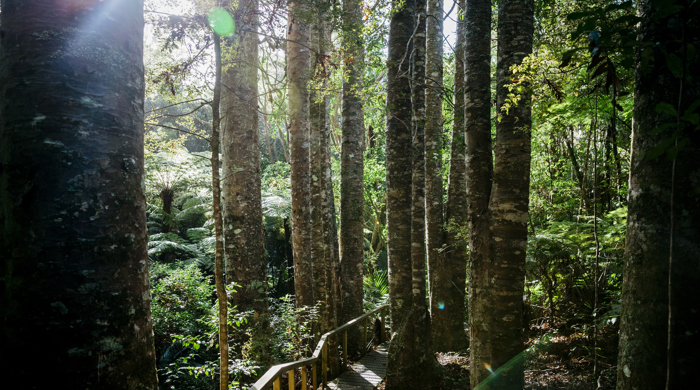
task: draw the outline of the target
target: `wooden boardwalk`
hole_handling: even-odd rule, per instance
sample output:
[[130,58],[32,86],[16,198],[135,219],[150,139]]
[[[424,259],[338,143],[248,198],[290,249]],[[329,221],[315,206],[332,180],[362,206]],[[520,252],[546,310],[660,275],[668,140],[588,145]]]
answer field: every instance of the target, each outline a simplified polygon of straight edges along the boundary
[[346,371],[334,380],[328,383],[328,388],[334,390],[347,390],[351,389],[372,390],[384,380],[386,374],[387,354],[388,343],[383,343],[352,366],[350,370]]

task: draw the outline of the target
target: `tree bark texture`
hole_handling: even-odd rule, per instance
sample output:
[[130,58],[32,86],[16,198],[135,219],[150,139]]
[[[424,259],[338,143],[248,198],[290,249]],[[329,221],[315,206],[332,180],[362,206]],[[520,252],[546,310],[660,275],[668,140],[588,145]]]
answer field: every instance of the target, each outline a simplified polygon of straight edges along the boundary
[[[696,71],[700,65],[699,57],[687,58],[681,97],[681,78],[674,76],[668,67],[666,55],[671,54],[684,58],[681,42],[696,42],[700,33],[697,23],[685,24],[687,20],[698,16],[697,6],[694,15],[686,10],[654,22],[649,19],[658,9],[651,0],[639,2],[638,15],[647,19],[640,24],[638,40],[645,43],[659,42],[652,50],[648,65],[643,65],[641,48],[638,53],[635,83],[634,116],[627,230],[627,245],[624,264],[617,389],[674,389],[686,387],[695,380],[699,358],[697,352],[700,342],[700,311],[700,277],[698,272],[700,243],[700,134],[681,119],[680,127],[674,126],[658,131],[659,126],[678,123],[675,117],[657,112],[656,108],[659,103],[669,104],[682,114],[700,97],[700,79]],[[678,144],[683,144],[674,161],[666,154],[651,159],[652,149],[672,138],[677,130],[680,136]]]
[[292,198],[292,230],[296,307],[310,306],[314,305],[313,286],[313,268],[311,259],[310,224],[310,180],[309,145],[309,97],[308,84],[310,72],[310,28],[304,14],[307,8],[303,3],[290,1],[288,7],[287,73],[288,77],[289,124]]
[[219,386],[220,390],[228,390],[228,357],[229,353],[228,338],[228,300],[224,277],[224,243],[223,220],[221,206],[221,193],[219,168],[220,164],[219,152],[220,148],[220,129],[221,119],[220,112],[222,81],[222,58],[220,38],[216,33],[212,31],[215,53],[215,75],[212,105],[212,137],[210,142],[212,153],[211,161],[212,167],[212,175],[213,209],[215,229],[215,281],[218,306],[218,325],[220,361],[220,369]]
[[336,307],[333,298],[333,279],[331,274],[333,259],[331,236],[327,232],[330,228],[330,221],[325,220],[326,204],[329,200],[326,171],[330,169],[330,162],[325,151],[326,138],[330,137],[328,112],[330,97],[326,92],[329,74],[325,66],[330,38],[326,13],[322,12],[312,31],[312,47],[315,52],[315,57],[313,62],[314,74],[314,89],[310,90],[310,125],[311,209],[311,249],[314,279],[314,296],[316,301],[321,303],[319,318],[318,336],[332,329],[335,325],[334,314]]
[[[144,179],[143,130],[144,69],[142,64],[143,40],[143,3],[139,0],[93,2],[77,1],[32,1],[2,0],[0,19],[0,186],[0,336],[3,352],[0,357],[2,369],[25,387],[50,388],[157,389],[157,381],[150,304],[145,203],[142,185]],[[37,371],[37,352],[49,363]]]
[[264,229],[262,225],[261,180],[258,109],[258,67],[257,0],[246,0],[238,3],[238,7],[232,12],[237,29],[231,43],[223,46],[225,62],[223,70],[222,93],[223,122],[225,126],[222,133],[222,186],[223,218],[227,284],[235,283],[239,285],[231,298],[239,310],[266,310],[266,263],[264,245]]
[[491,137],[490,104],[491,100],[490,87],[491,0],[466,0],[465,23],[465,62],[464,66],[465,80],[464,94],[465,114],[465,132],[468,200],[467,217],[469,241],[468,295],[470,344],[470,374],[472,389],[491,373],[482,363],[491,364],[487,354],[491,344],[489,340],[488,325],[483,321],[491,315],[487,310],[485,304],[489,298],[489,276],[485,266],[489,263],[490,214],[488,209],[493,168]]
[[411,305],[411,186],[411,95],[409,67],[410,63],[410,40],[414,27],[414,0],[393,1],[388,44],[386,149],[387,215],[387,241],[391,326],[392,335],[396,331],[406,317]]
[[517,104],[507,112],[501,110],[508,93],[507,84],[512,82],[510,67],[522,62],[523,58],[532,52],[532,44],[534,24],[534,3],[530,0],[507,0],[499,2],[498,27],[497,105],[499,119],[496,124],[497,140],[494,150],[495,162],[489,210],[490,214],[490,258],[478,266],[485,280],[480,283],[482,295],[477,294],[478,303],[470,313],[473,328],[471,346],[473,360],[471,364],[477,371],[472,377],[472,384],[480,382],[490,373],[484,369],[486,364],[499,372],[489,379],[489,388],[510,389],[522,389],[524,384],[523,361],[521,353],[524,348],[522,336],[522,303],[524,287],[529,193],[531,116],[528,95],[521,96]]
[[[447,283],[447,270],[443,266],[443,245],[445,241],[442,168],[442,148],[443,124],[442,109],[443,87],[443,0],[427,0],[425,83],[425,182],[427,251],[431,312],[440,311],[440,315],[446,313],[438,309],[438,302],[443,301],[444,289],[448,287]],[[440,323],[443,319],[439,316],[434,318]]]
[[460,0],[457,23],[457,38],[455,48],[455,58],[454,113],[447,201],[445,205],[445,219],[449,227],[447,231],[442,265],[435,270],[433,297],[431,298],[437,305],[431,304],[431,326],[433,334],[433,348],[437,351],[459,351],[467,348],[467,340],[464,328],[465,314],[465,299],[467,256],[466,242],[462,237],[467,224],[466,218],[467,214],[466,161],[464,121],[464,22],[462,18],[465,0]]
[[412,133],[412,169],[411,214],[411,253],[412,275],[412,306],[427,310],[426,299],[426,219],[425,196],[426,187],[425,144],[426,103],[425,98],[426,93],[425,76],[426,40],[426,20],[427,0],[415,0],[415,17],[416,29],[413,35],[412,63],[413,67],[411,80],[412,104]]
[[[362,2],[358,0],[343,1],[343,40],[345,48],[344,74],[343,81],[341,161],[340,236],[342,311],[341,322],[346,322],[363,314],[363,306],[364,192],[364,158],[363,153],[364,131],[364,113],[362,105],[363,81],[362,77],[364,58],[363,43]],[[359,351],[359,329],[355,326],[348,337],[350,351]]]

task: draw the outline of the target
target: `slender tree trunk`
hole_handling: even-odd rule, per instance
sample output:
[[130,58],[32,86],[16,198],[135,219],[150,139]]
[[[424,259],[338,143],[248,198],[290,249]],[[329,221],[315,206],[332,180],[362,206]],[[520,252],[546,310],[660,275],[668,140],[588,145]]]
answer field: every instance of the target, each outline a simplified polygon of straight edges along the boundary
[[425,140],[426,110],[426,70],[425,66],[426,54],[426,22],[427,0],[416,0],[415,22],[416,29],[413,35],[413,49],[412,54],[413,64],[411,89],[412,95],[412,181],[411,204],[411,253],[412,275],[412,304],[413,308],[427,309],[426,302],[426,288],[425,283],[426,275],[426,210],[425,203],[426,181]]
[[[24,387],[49,388],[60,384],[61,388],[157,389],[157,381],[150,304],[145,205],[141,184],[144,178],[143,133],[144,70],[142,65],[143,5],[140,0],[108,1],[88,5],[82,1],[3,1],[0,16],[0,173],[0,337],[3,352],[0,356],[1,369]],[[50,362],[37,370],[38,355]]]
[[436,269],[433,301],[438,305],[431,305],[431,324],[433,335],[433,346],[436,351],[459,351],[467,348],[467,340],[464,328],[465,314],[465,297],[467,257],[467,249],[463,234],[467,224],[466,152],[465,148],[464,117],[464,23],[462,18],[466,0],[460,0],[457,23],[457,39],[455,49],[454,115],[447,200],[445,210],[445,219],[449,228],[446,237],[446,244],[443,264]]
[[[658,103],[670,104],[682,116],[700,95],[700,81],[696,71],[700,65],[699,57],[690,58],[679,43],[685,43],[700,36],[697,6],[654,22],[649,17],[658,11],[655,1],[645,0],[638,5],[638,15],[647,18],[639,26],[639,42],[657,43],[646,66],[642,62],[642,49],[638,50],[635,89],[632,152],[630,168],[627,244],[625,255],[617,382],[618,389],[681,389],[694,382],[699,362],[700,332],[697,325],[700,321],[700,275],[697,271],[700,248],[700,173],[700,133],[687,122],[656,112]],[[673,158],[667,154],[652,159],[651,153],[662,143],[672,139],[675,133],[680,136],[677,145],[685,144]],[[669,53],[682,60],[680,79],[674,76],[666,65]],[[678,125],[658,131],[657,127],[669,123]],[[676,144],[672,143],[666,152],[671,152]]]
[[[438,308],[438,302],[444,302],[444,290],[449,287],[449,272],[444,263],[443,245],[445,242],[442,167],[442,153],[443,120],[442,113],[443,83],[443,0],[427,0],[427,13],[425,87],[425,186],[427,237],[427,251],[430,298],[430,309],[432,313],[438,311],[442,314],[447,314]],[[444,319],[437,315],[436,319],[439,324]],[[441,323],[438,328],[442,327]]]
[[[362,104],[364,57],[362,29],[362,0],[351,0],[343,2],[343,39],[346,57],[344,61],[345,71],[343,82],[341,167],[340,239],[342,308],[341,322],[345,322],[363,314],[363,257],[364,239],[363,235],[364,219],[364,182],[363,178],[364,166],[363,146],[364,134],[364,114]],[[359,329],[355,327],[348,336],[349,347],[351,351],[359,351]]]
[[491,140],[490,104],[490,70],[491,0],[466,0],[465,27],[465,137],[467,157],[467,180],[468,202],[467,217],[469,240],[469,289],[468,293],[469,305],[470,357],[470,374],[472,389],[491,373],[483,364],[491,361],[484,361],[491,342],[487,334],[488,325],[486,321],[491,315],[484,306],[488,299],[489,277],[486,267],[489,263],[490,212],[488,208],[490,195],[493,166]]
[[223,177],[222,190],[227,284],[237,283],[239,287],[231,298],[239,310],[265,311],[267,307],[266,298],[266,263],[264,245],[264,230],[262,224],[261,178],[258,110],[258,67],[257,0],[245,0],[238,3],[238,7],[232,13],[238,29],[231,44],[224,46],[228,59],[222,81],[222,107],[224,111],[222,141]]
[[409,82],[410,52],[410,40],[414,27],[414,0],[399,1],[392,1],[392,14],[389,33],[388,50],[386,148],[387,222],[387,244],[391,322],[391,333],[396,332],[406,316],[411,306],[411,160],[411,91]]
[[213,32],[213,37],[215,52],[215,73],[214,90],[212,104],[212,137],[210,142],[212,153],[211,161],[212,169],[213,207],[215,230],[215,281],[218,304],[220,367],[220,381],[219,386],[220,390],[228,390],[228,355],[229,350],[228,341],[227,305],[228,301],[224,278],[224,237],[221,206],[221,198],[219,164],[220,130],[221,121],[219,108],[221,99],[221,49],[219,36]]
[[288,130],[290,137],[291,177],[292,193],[292,233],[294,257],[295,291],[297,307],[312,306],[314,302],[313,289],[313,272],[311,259],[310,224],[310,179],[309,156],[309,93],[307,85],[309,80],[310,66],[310,28],[304,19],[307,8],[302,2],[290,1],[288,11],[288,34],[287,51],[289,115],[290,121]]

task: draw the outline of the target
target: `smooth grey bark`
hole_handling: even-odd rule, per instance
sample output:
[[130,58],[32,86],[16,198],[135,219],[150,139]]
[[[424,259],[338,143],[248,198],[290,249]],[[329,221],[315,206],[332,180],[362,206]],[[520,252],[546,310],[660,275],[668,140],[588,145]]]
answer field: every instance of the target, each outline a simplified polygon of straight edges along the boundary
[[[143,30],[143,3],[139,0],[110,0],[105,2],[2,0],[0,18],[0,240],[0,338],[3,352],[0,356],[1,369],[24,387],[49,388],[157,389],[157,382],[150,303],[145,203],[142,185],[144,179],[143,128],[144,105]],[[47,363],[38,371],[36,362],[39,354]]]
[[[679,389],[694,383],[699,362],[700,332],[697,325],[700,321],[700,277],[699,269],[700,236],[700,135],[688,122],[657,112],[657,104],[667,103],[683,115],[700,96],[700,79],[696,71],[700,65],[700,59],[684,56],[681,42],[688,42],[700,36],[698,24],[686,22],[697,19],[699,11],[690,12],[686,9],[677,14],[654,21],[650,19],[658,10],[654,2],[646,0],[639,3],[638,15],[645,18],[638,30],[638,40],[645,43],[660,42],[652,47],[650,60],[645,66],[641,56],[642,48],[638,49],[636,67],[632,151],[630,168],[627,243],[624,260],[617,384],[617,389]],[[664,142],[669,142],[677,131],[679,145],[684,144],[673,160],[667,153],[652,159],[653,150]],[[667,66],[667,54],[673,54],[683,62],[686,70],[674,76]],[[661,129],[656,128],[670,124],[681,124]],[[672,141],[668,148],[673,149],[676,143]],[[681,92],[681,76],[685,75]]]
[[258,20],[257,13],[258,5],[256,0],[245,0],[238,3],[238,7],[232,13],[238,29],[230,43],[223,45],[225,62],[223,66],[222,91],[223,130],[222,135],[222,200],[227,284],[235,283],[239,286],[231,299],[239,310],[266,310],[266,263],[264,245],[264,229],[262,225],[261,177],[259,135],[258,100]]
[[434,274],[435,285],[432,299],[438,305],[431,305],[431,324],[433,335],[433,348],[437,351],[459,351],[467,348],[467,340],[464,323],[466,317],[465,298],[467,258],[467,248],[464,233],[467,226],[467,213],[466,158],[464,124],[464,32],[463,12],[465,0],[460,0],[457,23],[457,38],[455,48],[454,112],[447,200],[445,206],[445,218],[448,228],[446,234],[443,261]]
[[[341,322],[346,322],[363,314],[363,307],[364,191],[364,158],[363,153],[364,131],[364,113],[362,105],[364,57],[362,30],[362,2],[358,0],[343,1],[342,33],[345,50],[342,107],[342,122],[340,210],[340,254],[342,305]],[[359,351],[359,330],[355,327],[348,336],[349,350]]]
[[288,8],[287,73],[288,79],[289,123],[292,199],[292,231],[296,304],[298,308],[314,305],[313,286],[313,270],[311,258],[310,225],[310,183],[309,148],[309,96],[308,85],[310,70],[310,28],[303,18],[307,8],[302,2],[289,1]]
[[387,242],[391,327],[392,335],[396,332],[407,315],[411,305],[411,165],[411,110],[410,67],[410,40],[414,27],[414,0],[393,1],[388,46],[386,148],[387,221]]

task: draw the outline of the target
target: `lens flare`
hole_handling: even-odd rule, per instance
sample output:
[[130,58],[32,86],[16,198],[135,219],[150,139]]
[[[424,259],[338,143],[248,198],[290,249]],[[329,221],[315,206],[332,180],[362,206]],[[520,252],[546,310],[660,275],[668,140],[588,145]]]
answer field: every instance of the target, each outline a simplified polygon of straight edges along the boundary
[[437,304],[437,308],[441,310],[444,310],[445,308],[445,303],[443,301],[439,301]]
[[228,36],[234,33],[235,29],[235,23],[233,19],[229,13],[224,9],[220,7],[214,7],[209,13],[207,18],[210,26],[214,32],[221,36]]
[[491,373],[493,374],[494,372],[490,364],[486,363],[484,363],[484,367]]

